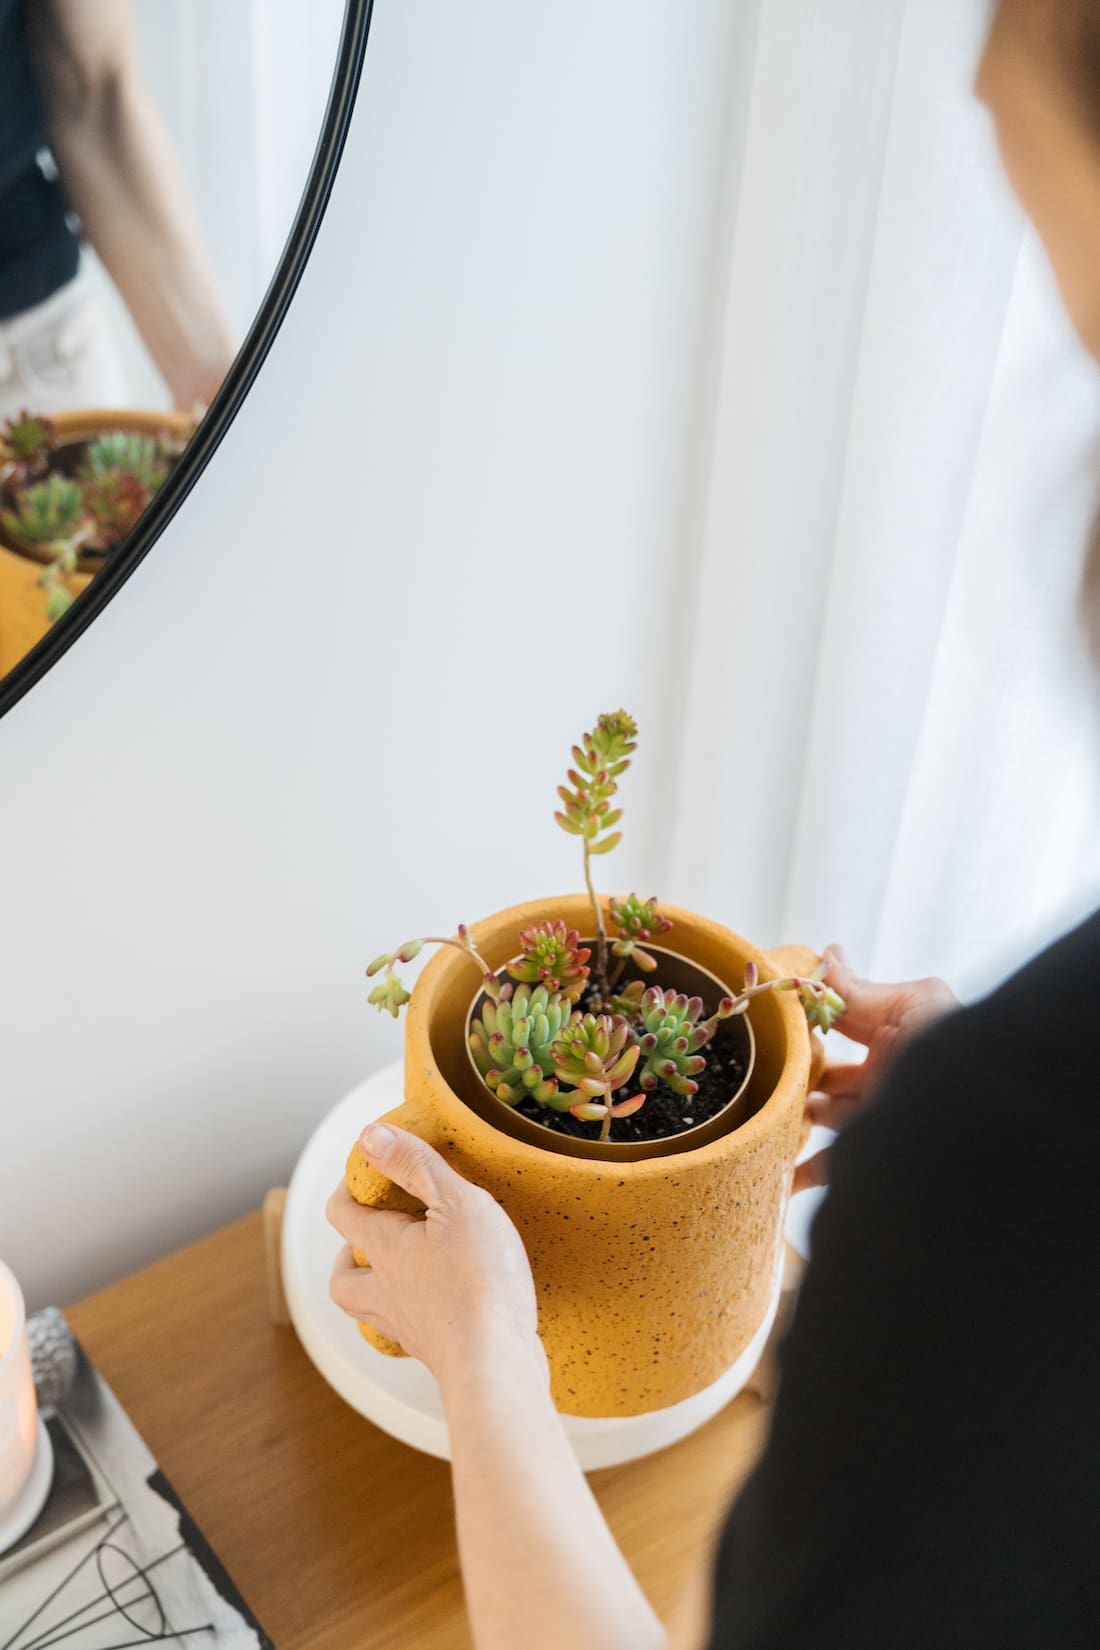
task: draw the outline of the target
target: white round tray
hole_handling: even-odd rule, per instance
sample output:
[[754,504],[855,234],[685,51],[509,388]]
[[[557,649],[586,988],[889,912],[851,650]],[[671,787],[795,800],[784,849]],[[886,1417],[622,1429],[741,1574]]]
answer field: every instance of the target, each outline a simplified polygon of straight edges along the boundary
[[[397,1062],[357,1086],[325,1116],[306,1146],[293,1172],[286,1202],[282,1240],[283,1281],[292,1322],[309,1357],[330,1385],[358,1412],[397,1439],[444,1460],[451,1456],[439,1386],[423,1364],[411,1358],[388,1358],[363,1340],[356,1325],[329,1298],[328,1279],[341,1240],[324,1218],[326,1201],[341,1179],[350,1147],[366,1123],[399,1105],[403,1098],[402,1066]],[[780,1280],[778,1274],[770,1304],[756,1335],[734,1365],[709,1387],[675,1406],[632,1417],[595,1418],[562,1416],[580,1465],[586,1472],[642,1457],[675,1443],[705,1423],[740,1392],[755,1368],[769,1336],[779,1302]]]
[[37,1447],[30,1475],[15,1501],[0,1517],[0,1555],[15,1545],[36,1521],[44,1506],[52,1486],[54,1467],[53,1447],[41,1415],[37,1416]]

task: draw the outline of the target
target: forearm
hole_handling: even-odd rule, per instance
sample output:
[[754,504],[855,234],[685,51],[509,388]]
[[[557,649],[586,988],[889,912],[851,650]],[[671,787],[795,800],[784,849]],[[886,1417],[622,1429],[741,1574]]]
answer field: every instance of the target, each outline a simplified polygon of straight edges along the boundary
[[51,141],[67,196],[80,218],[87,237],[111,275],[152,356],[180,406],[208,399],[232,360],[235,344],[207,258],[187,186],[160,117],[135,75],[109,76],[72,103],[57,97],[48,100]]
[[442,1384],[451,1442],[458,1541],[468,1607],[476,1650],[616,1650],[662,1650],[667,1637],[624,1560],[580,1469],[550,1397],[542,1350],[537,1344],[480,1352]]

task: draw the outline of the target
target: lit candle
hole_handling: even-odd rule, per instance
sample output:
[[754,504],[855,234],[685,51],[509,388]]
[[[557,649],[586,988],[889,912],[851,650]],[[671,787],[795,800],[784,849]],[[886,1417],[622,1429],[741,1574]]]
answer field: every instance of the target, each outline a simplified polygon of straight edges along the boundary
[[51,1452],[44,1431],[39,1422],[26,1328],[25,1304],[17,1281],[7,1266],[0,1262],[0,1551],[17,1540],[37,1517],[49,1488]]

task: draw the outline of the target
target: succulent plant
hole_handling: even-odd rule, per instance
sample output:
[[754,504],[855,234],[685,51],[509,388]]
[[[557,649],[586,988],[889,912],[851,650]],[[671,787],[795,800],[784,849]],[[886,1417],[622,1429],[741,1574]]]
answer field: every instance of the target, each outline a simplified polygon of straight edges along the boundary
[[544,985],[519,985],[510,999],[500,1002],[487,1001],[481,1018],[473,1020],[469,1042],[474,1061],[487,1087],[503,1101],[512,1106],[528,1095],[541,1103],[563,1110],[569,1109],[575,1097],[559,1095],[559,1081],[555,1075],[555,1046],[574,1015],[573,1005],[564,993],[548,991]]
[[600,1140],[607,1140],[613,1117],[626,1117],[641,1108],[645,1096],[636,1095],[617,1104],[612,1101],[613,1092],[629,1081],[639,1060],[640,1050],[625,1019],[616,1016],[575,1013],[554,1042],[552,1050],[554,1074],[559,1083],[576,1090],[582,1098],[567,1108],[580,1120],[602,1122]]
[[614,828],[622,817],[622,810],[611,810],[611,801],[618,789],[617,781],[629,765],[629,757],[637,745],[637,727],[628,712],[601,713],[594,731],[583,735],[581,743],[572,749],[576,766],[567,773],[570,785],[557,788],[564,807],[554,815],[563,831],[582,838],[584,850],[584,876],[594,915],[597,941],[596,976],[602,999],[609,997],[607,936],[601,907],[595,893],[591,870],[591,857],[609,853],[621,842],[622,833]]
[[55,472],[15,493],[13,508],[0,512],[0,520],[8,532],[26,542],[41,545],[65,543],[81,535],[88,527],[82,489],[78,484],[59,473]]
[[706,1068],[706,1059],[699,1051],[710,1041],[719,1022],[734,1015],[736,1005],[731,997],[723,998],[714,1014],[704,1020],[705,1007],[702,999],[655,986],[646,991],[642,999],[638,1033],[643,1062],[639,1080],[643,1090],[653,1090],[663,1081],[674,1093],[686,1097],[697,1093],[698,1085],[693,1079]]
[[636,965],[645,972],[654,972],[658,966],[656,960],[641,947],[639,941],[652,941],[656,936],[668,932],[674,924],[659,912],[655,896],[644,902],[632,893],[624,899],[609,901],[610,918],[618,936],[611,946],[612,954],[624,961],[632,957]]
[[[683,1099],[694,1095],[707,1061],[704,1051],[722,1020],[745,1013],[754,997],[766,991],[797,991],[811,1027],[827,1030],[844,1009],[843,1000],[824,983],[824,963],[811,976],[761,982],[754,964],[747,965],[741,994],[723,997],[708,1015],[703,999],[634,978],[619,986],[629,960],[645,975],[660,967],[644,945],[674,927],[653,898],[642,900],[635,893],[609,900],[611,939],[593,886],[591,860],[619,845],[621,810],[611,806],[638,739],[633,719],[623,710],[604,714],[573,749],[574,765],[559,793],[563,806],[554,816],[562,829],[583,841],[585,882],[596,924],[596,955],[562,919],[550,919],[521,930],[518,952],[503,969],[517,985],[502,981],[478,953],[464,925],[451,938],[425,937],[375,958],[366,974],[383,976],[368,996],[370,1003],[396,1018],[411,996],[396,974],[397,965],[413,960],[425,943],[448,945],[464,951],[479,966],[486,1003],[470,1031],[469,1049],[484,1084],[501,1102],[514,1106],[528,1099],[588,1122],[600,1122],[600,1140],[608,1140],[613,1120],[630,1116],[661,1083]],[[616,1102],[614,1096],[636,1073],[640,1091]],[[609,957],[617,964],[609,978]]]
[[151,496],[161,486],[168,473],[168,466],[156,439],[150,436],[122,431],[106,431],[87,446],[80,468],[80,476],[90,480],[105,473],[125,472],[132,473]]
[[582,995],[589,973],[588,962],[591,955],[590,949],[581,946],[579,932],[574,929],[568,930],[561,919],[530,926],[520,932],[520,954],[506,965],[508,974],[516,981],[544,984],[548,991],[562,993],[574,1004]]
[[122,540],[132,529],[148,505],[151,495],[150,490],[134,472],[120,469],[104,469],[91,475],[83,482],[83,495],[86,511],[95,523],[96,537],[103,548],[111,548]]
[[24,410],[18,417],[7,421],[0,432],[0,474],[7,483],[17,485],[45,471],[50,453],[56,444],[55,426],[48,419],[35,416]]

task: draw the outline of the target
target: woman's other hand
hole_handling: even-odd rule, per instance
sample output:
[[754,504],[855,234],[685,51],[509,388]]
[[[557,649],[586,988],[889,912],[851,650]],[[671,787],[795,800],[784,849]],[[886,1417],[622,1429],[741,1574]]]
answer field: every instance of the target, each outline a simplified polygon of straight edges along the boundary
[[[826,982],[844,998],[846,1007],[836,1027],[845,1036],[867,1047],[868,1053],[864,1062],[829,1065],[824,1073],[818,1089],[807,1098],[807,1114],[811,1122],[838,1131],[873,1098],[885,1073],[903,1045],[933,1022],[960,1006],[957,997],[942,979],[930,978],[897,984],[869,983],[855,974],[841,946],[833,944],[825,950]],[[794,1192],[825,1184],[828,1177],[828,1148],[800,1164],[795,1171]]]
[[[514,1224],[489,1194],[460,1177],[434,1149],[407,1131],[379,1123],[364,1130],[359,1143],[370,1164],[425,1205],[425,1217],[363,1207],[341,1185],[328,1202],[327,1217],[347,1243],[335,1262],[330,1285],[331,1298],[348,1314],[366,1322],[427,1365],[442,1386],[479,1356],[505,1354],[532,1366],[539,1379],[546,1380],[545,1359],[536,1333],[537,1309],[528,1256]],[[369,1257],[369,1267],[355,1266],[353,1249]]]

